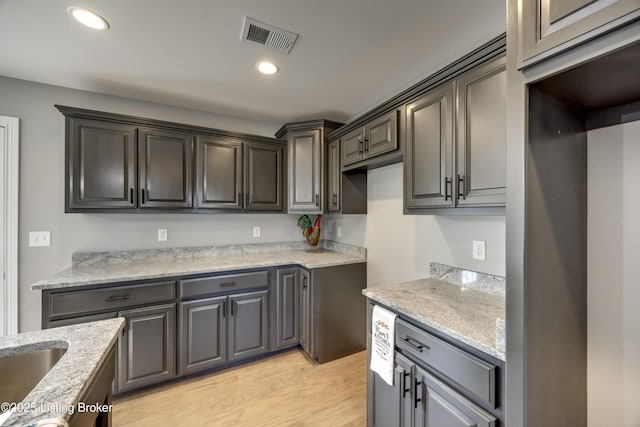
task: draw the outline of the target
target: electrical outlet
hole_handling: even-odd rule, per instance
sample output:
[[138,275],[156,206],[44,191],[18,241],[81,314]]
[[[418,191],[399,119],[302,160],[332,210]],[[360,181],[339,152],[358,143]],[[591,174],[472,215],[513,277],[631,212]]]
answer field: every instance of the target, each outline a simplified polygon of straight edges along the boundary
[[46,247],[51,246],[51,235],[50,231],[42,231],[38,232],[29,232],[29,247]]
[[167,229],[158,229],[158,241],[166,241],[168,240],[168,236]]
[[342,236],[342,230],[341,226],[338,226],[336,229],[336,233],[338,238],[341,238]]
[[482,241],[472,240],[473,259],[478,260],[485,261],[486,259],[486,241]]
[[256,238],[260,237],[261,235],[261,227],[259,226],[254,226],[253,229],[253,237]]

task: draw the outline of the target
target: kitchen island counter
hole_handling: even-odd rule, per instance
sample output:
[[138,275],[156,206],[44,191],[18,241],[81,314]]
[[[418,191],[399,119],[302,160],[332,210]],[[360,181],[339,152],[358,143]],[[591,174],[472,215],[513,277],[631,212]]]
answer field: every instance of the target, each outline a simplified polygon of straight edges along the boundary
[[[0,358],[12,356],[28,352],[51,349],[64,349],[64,354],[42,379],[21,402],[8,402],[15,409],[2,426],[21,426],[34,424],[40,421],[51,419],[64,426],[78,409],[78,404],[91,388],[93,382],[101,373],[103,367],[112,354],[113,349],[124,326],[124,319],[117,318],[101,321],[30,332],[0,338]],[[82,404],[91,405],[103,402],[82,402]]]

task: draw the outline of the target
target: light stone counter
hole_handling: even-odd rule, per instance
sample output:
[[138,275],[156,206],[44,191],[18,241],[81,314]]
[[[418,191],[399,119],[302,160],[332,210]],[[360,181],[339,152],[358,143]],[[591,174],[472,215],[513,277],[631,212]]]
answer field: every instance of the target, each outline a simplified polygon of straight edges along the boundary
[[504,323],[505,315],[504,278],[468,271],[433,263],[431,267],[431,278],[364,289],[363,294],[371,300],[386,306],[403,315],[505,362],[505,336]]
[[[112,319],[19,334],[0,338],[0,357],[52,348],[63,348],[67,350],[60,359],[23,401],[21,406],[30,410],[16,411],[4,422],[3,426],[20,426],[33,424],[46,419],[58,420],[59,425],[64,425],[72,414],[68,409],[78,404],[80,399],[86,392],[108,356],[124,326],[124,318]],[[94,402],[84,402],[89,404]]]
[[71,268],[63,271],[54,276],[31,285],[32,289],[50,289],[150,279],[156,279],[206,273],[216,273],[235,270],[291,265],[299,265],[308,269],[312,269],[347,264],[366,262],[366,249],[355,246],[324,241],[319,252],[307,252],[305,242],[296,242],[250,245],[233,245],[187,248],[181,248],[74,254]]

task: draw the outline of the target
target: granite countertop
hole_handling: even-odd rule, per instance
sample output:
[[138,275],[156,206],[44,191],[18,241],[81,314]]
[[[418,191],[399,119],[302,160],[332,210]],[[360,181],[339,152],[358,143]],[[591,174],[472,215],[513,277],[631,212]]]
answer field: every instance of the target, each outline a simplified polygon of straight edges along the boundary
[[71,268],[65,270],[49,278],[30,285],[32,289],[49,289],[180,276],[286,265],[299,265],[308,269],[312,269],[347,264],[366,262],[366,250],[360,247],[327,241],[323,241],[319,252],[306,252],[305,245],[298,242],[255,245],[237,245],[128,251],[74,254]]
[[405,316],[425,325],[505,362],[505,332],[504,328],[505,310],[505,283],[503,278],[454,268],[432,262],[430,278],[364,289],[363,293],[367,298],[386,306]]
[[116,342],[119,335],[124,326],[124,318],[115,318],[106,320],[24,333],[6,337],[0,337],[0,357],[52,348],[63,348],[67,351],[22,402],[30,411],[16,411],[1,425],[6,426],[19,426],[28,425],[47,419],[55,420],[63,426],[72,414],[68,409],[78,404],[81,397],[87,390],[102,365],[106,361],[109,351]]

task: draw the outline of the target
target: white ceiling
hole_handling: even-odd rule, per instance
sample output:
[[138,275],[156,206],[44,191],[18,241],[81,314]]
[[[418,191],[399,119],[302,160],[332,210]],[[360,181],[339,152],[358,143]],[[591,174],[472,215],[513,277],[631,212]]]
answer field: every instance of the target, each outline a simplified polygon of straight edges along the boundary
[[[0,75],[61,86],[139,99],[229,116],[236,116],[275,124],[311,118],[325,118],[344,121],[354,118],[477,46],[503,32],[505,28],[505,0],[75,0],[0,0]],[[301,34],[289,55],[239,41],[244,15]],[[82,6],[98,12],[109,21],[111,28],[105,32],[96,32],[79,25],[67,15],[69,6]],[[265,58],[281,66],[276,76],[261,76],[255,70],[254,65]]]

